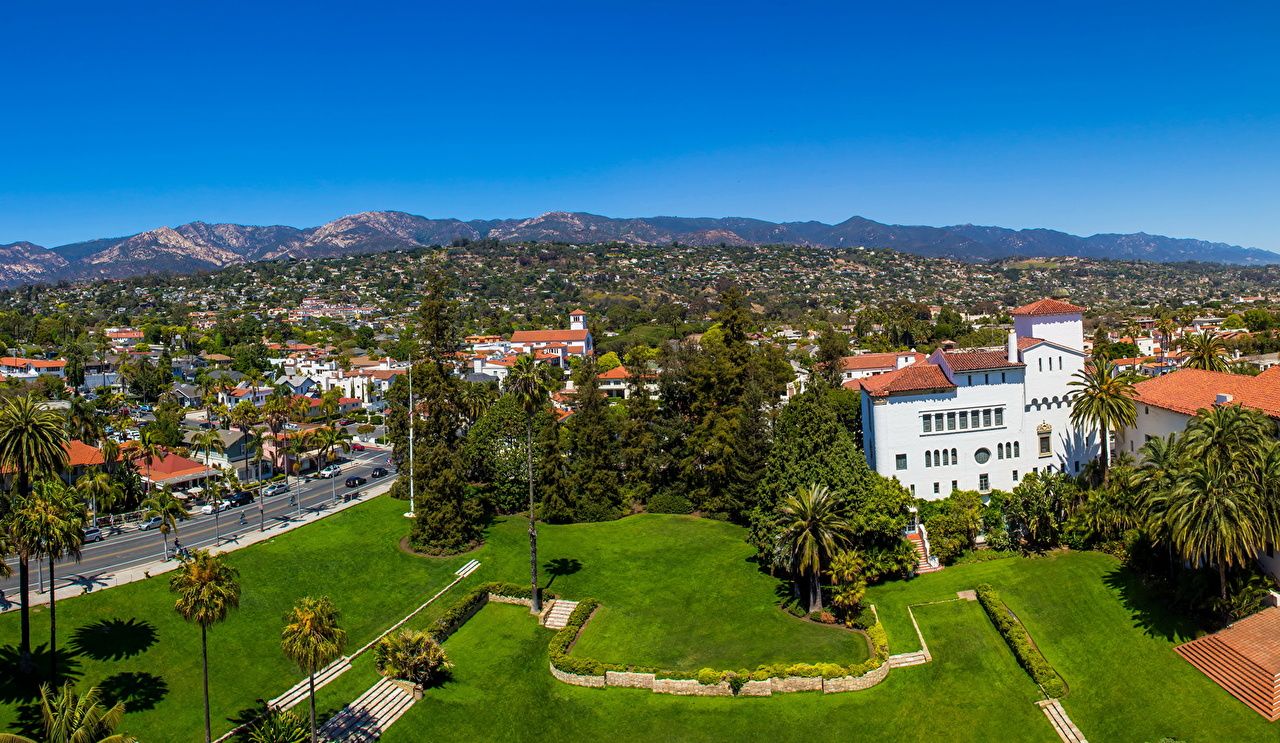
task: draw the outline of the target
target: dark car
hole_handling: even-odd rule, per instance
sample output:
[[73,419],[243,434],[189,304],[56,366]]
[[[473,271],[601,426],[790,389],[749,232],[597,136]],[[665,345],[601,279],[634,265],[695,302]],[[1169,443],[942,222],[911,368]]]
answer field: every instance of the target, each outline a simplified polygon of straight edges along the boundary
[[254,496],[248,492],[238,492],[227,499],[228,507],[239,507],[251,504],[254,500]]
[[371,477],[375,478],[379,478],[384,477],[388,475],[388,471],[383,467],[375,467],[371,473]]
[[351,476],[346,479],[345,483],[346,487],[357,487],[366,483],[368,479],[358,476]]

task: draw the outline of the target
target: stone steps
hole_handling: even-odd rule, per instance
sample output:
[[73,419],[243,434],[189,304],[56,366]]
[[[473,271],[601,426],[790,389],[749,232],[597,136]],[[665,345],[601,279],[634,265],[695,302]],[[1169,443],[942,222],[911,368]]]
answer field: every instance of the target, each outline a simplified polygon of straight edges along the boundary
[[906,667],[928,663],[932,659],[924,651],[917,651],[916,652],[897,654],[889,657],[888,663],[891,668],[897,668]]
[[[270,701],[270,705],[279,709],[288,710],[306,700],[310,690],[308,680],[304,679],[279,696]],[[342,657],[330,664],[316,674],[315,687],[319,689],[352,667],[349,657]]]
[[1045,713],[1063,743],[1088,743],[1081,731],[1074,725],[1057,699],[1051,699],[1037,703]]
[[553,601],[546,615],[543,623],[545,627],[553,629],[563,629],[567,624],[571,614],[577,606],[579,602],[559,599]]
[[403,715],[415,702],[414,695],[391,680],[383,678],[353,702],[346,706],[319,730],[319,736],[322,740],[361,743],[378,740],[386,729]]

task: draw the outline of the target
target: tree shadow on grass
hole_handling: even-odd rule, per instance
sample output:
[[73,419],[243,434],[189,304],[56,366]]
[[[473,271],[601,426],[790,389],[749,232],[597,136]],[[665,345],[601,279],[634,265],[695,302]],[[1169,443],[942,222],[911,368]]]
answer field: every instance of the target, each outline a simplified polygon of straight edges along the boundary
[[38,702],[40,685],[47,683],[54,687],[70,682],[75,683],[82,675],[81,664],[75,652],[64,647],[58,651],[58,677],[55,682],[50,679],[50,656],[47,644],[32,648],[31,670],[23,671],[20,653],[16,645],[0,647],[0,703],[11,704],[36,703],[36,715],[39,716]]
[[1158,587],[1151,585],[1138,573],[1125,567],[1116,567],[1103,577],[1104,583],[1118,594],[1121,602],[1130,613],[1136,627],[1140,627],[1147,636],[1160,637],[1172,642],[1193,639],[1198,628],[1194,619],[1178,612],[1171,604],[1170,597]]
[[126,619],[112,618],[99,620],[90,624],[78,627],[73,633],[71,646],[84,655],[97,660],[120,660],[140,654],[155,644],[157,637],[155,627],[150,622],[132,618]]
[[122,701],[130,712],[152,709],[167,696],[169,688],[164,678],[147,672],[121,672],[102,680],[98,685],[107,704],[111,705]]
[[557,577],[571,575],[579,572],[582,568],[582,564],[577,558],[556,558],[549,561],[543,565],[544,570],[552,577],[543,588],[550,588]]

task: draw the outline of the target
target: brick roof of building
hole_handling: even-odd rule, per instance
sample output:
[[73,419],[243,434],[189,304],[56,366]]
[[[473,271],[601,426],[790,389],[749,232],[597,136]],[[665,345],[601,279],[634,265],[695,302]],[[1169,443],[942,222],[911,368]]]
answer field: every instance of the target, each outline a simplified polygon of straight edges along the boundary
[[630,377],[629,371],[624,366],[621,365],[600,373],[597,377],[602,380],[624,380]]
[[998,369],[1016,368],[1026,366],[1021,361],[1009,362],[1007,350],[967,350],[947,352],[943,355],[952,370],[958,372],[980,371]]
[[1012,310],[1011,314],[1017,316],[1036,316],[1078,314],[1085,312],[1085,308],[1055,299],[1046,298],[1019,307]]
[[883,368],[896,368],[898,356],[909,355],[913,357],[915,364],[924,361],[926,357],[919,352],[901,353],[894,352],[892,353],[873,353],[849,356],[841,358],[841,368],[845,371],[860,371]]
[[30,366],[37,369],[44,368],[61,368],[66,366],[67,362],[64,360],[59,360],[33,359],[9,356],[4,357],[0,357],[0,365],[11,367],[19,367]]
[[588,330],[574,330],[562,329],[560,330],[533,330],[515,331],[510,339],[514,343],[561,342],[581,341],[586,341]]
[[1233,403],[1257,409],[1274,418],[1280,419],[1280,366],[1256,376],[1192,369],[1180,369],[1164,375],[1141,381],[1135,384],[1137,402],[1193,416],[1198,410],[1212,407],[1219,393],[1231,394]]
[[860,388],[872,397],[885,397],[896,394],[923,392],[938,390],[952,390],[956,388],[948,379],[940,367],[933,363],[921,362],[890,372],[861,379],[846,382],[844,386],[850,388]]

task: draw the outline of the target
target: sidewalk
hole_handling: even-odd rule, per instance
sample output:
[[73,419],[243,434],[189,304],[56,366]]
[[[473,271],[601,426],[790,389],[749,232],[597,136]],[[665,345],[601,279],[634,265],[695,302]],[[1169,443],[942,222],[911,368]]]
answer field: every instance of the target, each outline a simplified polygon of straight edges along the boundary
[[[215,554],[231,552],[275,537],[358,505],[387,492],[396,480],[392,479],[376,485],[349,501],[334,504],[328,503],[319,510],[307,509],[301,518],[272,523],[265,531],[254,530],[223,541],[219,546],[202,547]],[[59,582],[68,580],[69,584],[55,590],[59,601],[97,591],[142,580],[178,569],[182,562],[175,559],[165,561],[157,560],[115,571],[92,573],[73,573],[59,577]],[[17,589],[0,599],[0,613],[17,610],[20,606]],[[32,590],[32,607],[49,603],[50,593]]]

